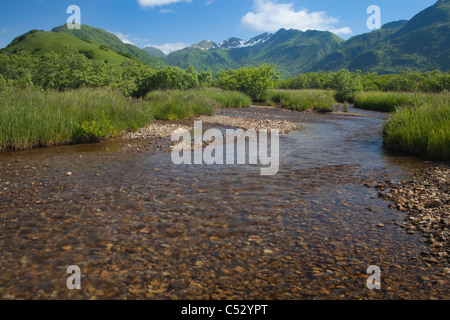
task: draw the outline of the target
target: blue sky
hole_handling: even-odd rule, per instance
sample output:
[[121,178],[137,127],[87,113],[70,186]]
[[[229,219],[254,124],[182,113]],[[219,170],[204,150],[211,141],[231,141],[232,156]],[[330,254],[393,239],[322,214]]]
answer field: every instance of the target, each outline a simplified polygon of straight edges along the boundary
[[69,5],[78,5],[81,9],[81,23],[104,29],[117,35],[124,41],[143,47],[148,44],[159,46],[165,50],[171,50],[196,43],[203,40],[221,41],[234,36],[244,39],[248,39],[265,32],[273,32],[282,27],[288,28],[328,30],[336,33],[344,39],[369,31],[365,23],[370,15],[366,12],[369,5],[378,5],[381,9],[382,24],[401,19],[409,19],[422,10],[434,4],[438,0],[251,0],[39,0],[1,0],[0,5],[0,48],[4,47],[16,37],[32,29],[38,29],[48,31],[57,26],[65,24],[69,16],[66,12]]

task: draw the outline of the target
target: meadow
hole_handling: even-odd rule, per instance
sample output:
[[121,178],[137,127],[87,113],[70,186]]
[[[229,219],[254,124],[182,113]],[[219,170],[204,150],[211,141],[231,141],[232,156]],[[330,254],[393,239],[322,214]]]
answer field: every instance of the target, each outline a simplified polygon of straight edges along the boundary
[[144,98],[138,99],[124,96],[120,91],[109,89],[90,89],[86,88],[61,92],[52,90],[9,88],[0,92],[0,151],[12,151],[66,144],[95,142],[119,135],[122,131],[134,131],[149,124],[154,120],[168,120],[187,119],[200,115],[212,115],[219,107],[243,107],[251,104],[251,99],[240,93],[223,91],[219,89],[180,90],[158,91],[151,92]]

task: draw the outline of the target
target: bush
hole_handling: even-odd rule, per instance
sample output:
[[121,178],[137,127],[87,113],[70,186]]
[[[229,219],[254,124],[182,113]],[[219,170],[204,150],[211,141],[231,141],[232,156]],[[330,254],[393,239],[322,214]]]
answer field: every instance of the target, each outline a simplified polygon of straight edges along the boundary
[[85,121],[78,125],[76,125],[72,139],[73,143],[78,143],[97,142],[109,138],[112,134],[113,128],[109,120],[103,119],[96,121]]
[[279,74],[274,71],[274,66],[261,65],[260,67],[242,68],[235,70],[222,71],[217,74],[217,86],[225,90],[239,91],[244,93],[256,101],[266,101],[269,89],[274,88],[274,81],[279,78]]
[[[183,90],[196,89],[200,87],[199,74],[193,69],[195,68],[191,67],[186,70],[181,69],[177,67],[170,67],[156,71],[147,81],[146,94],[150,91],[159,90]],[[207,79],[203,79],[201,80],[207,81]]]
[[342,70],[334,75],[333,88],[336,92],[335,97],[336,101],[343,103],[346,102],[353,103],[355,98],[356,93],[363,90],[363,87],[360,74],[358,73],[353,74],[347,70]]
[[0,73],[0,91],[1,91],[5,88],[6,88],[7,83],[3,76]]

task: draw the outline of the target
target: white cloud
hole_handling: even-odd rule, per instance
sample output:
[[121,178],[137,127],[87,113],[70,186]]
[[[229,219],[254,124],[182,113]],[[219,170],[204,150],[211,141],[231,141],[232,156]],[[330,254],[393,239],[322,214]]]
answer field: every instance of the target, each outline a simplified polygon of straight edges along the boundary
[[162,9],[158,12],[165,14],[170,13],[174,13],[175,11],[174,10],[166,9]]
[[348,27],[336,28],[335,26],[339,21],[335,18],[327,16],[326,12],[322,11],[318,12],[309,12],[306,8],[296,12],[293,7],[294,3],[279,3],[275,1],[263,0],[254,0],[254,6],[255,12],[248,12],[241,20],[242,23],[253,30],[262,31],[275,32],[282,28],[291,29],[291,28],[304,31],[309,30],[330,31],[337,34],[350,34],[354,32]]
[[166,5],[174,3],[183,2],[191,2],[191,0],[138,0],[139,5],[143,7],[149,7],[153,8],[153,7]]
[[180,50],[190,46],[190,45],[183,43],[165,43],[167,44],[159,45],[155,45],[149,44],[146,46],[150,46],[159,49],[168,55],[169,54],[172,52]]
[[1,29],[0,32],[2,34],[7,34],[9,30],[7,27],[5,27]]
[[130,44],[134,45],[134,43],[129,39],[130,35],[131,34],[124,34],[120,32],[116,32],[118,33],[112,33],[115,35],[124,43],[126,44]]

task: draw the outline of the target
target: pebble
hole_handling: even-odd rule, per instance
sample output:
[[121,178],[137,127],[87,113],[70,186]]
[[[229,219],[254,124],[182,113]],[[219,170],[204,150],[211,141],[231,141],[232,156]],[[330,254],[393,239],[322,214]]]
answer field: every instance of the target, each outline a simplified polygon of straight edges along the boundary
[[431,262],[438,261],[446,265],[450,265],[450,221],[449,217],[450,207],[450,167],[443,164],[441,165],[432,165],[415,173],[416,180],[412,181],[399,181],[396,185],[391,181],[386,180],[384,184],[380,183],[376,185],[376,190],[387,189],[386,193],[379,192],[379,197],[387,201],[393,201],[397,210],[407,212],[407,220],[410,224],[407,230],[407,234],[414,234],[417,230],[429,239],[425,242],[429,245],[433,256]]

